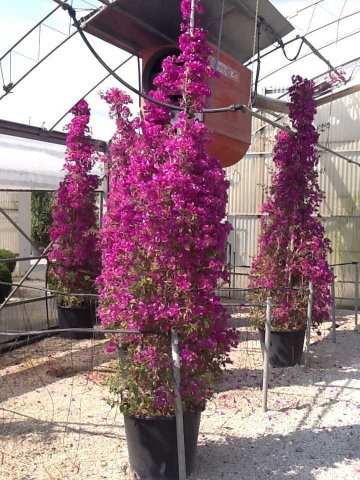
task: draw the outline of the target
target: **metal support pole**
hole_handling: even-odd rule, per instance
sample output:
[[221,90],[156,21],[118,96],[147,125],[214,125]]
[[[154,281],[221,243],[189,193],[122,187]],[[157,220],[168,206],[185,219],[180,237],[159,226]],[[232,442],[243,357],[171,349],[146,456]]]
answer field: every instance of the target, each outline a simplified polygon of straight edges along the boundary
[[358,326],[358,317],[359,297],[359,264],[357,261],[355,264],[355,289],[354,308],[355,322],[355,326]]
[[3,263],[7,264],[9,263],[16,262],[33,260],[42,259],[46,259],[46,256],[45,256],[39,255],[41,256],[36,256],[20,257],[16,257],[5,259],[0,259],[0,264]]
[[[20,288],[27,278],[29,276],[39,263],[42,257],[38,257],[38,259],[29,269],[17,285],[10,293],[8,296],[0,306],[0,311],[2,310],[9,301],[15,294],[19,288]],[[46,248],[43,253],[44,257],[49,250],[53,244],[53,242],[51,242]]]
[[308,300],[307,317],[306,339],[305,361],[305,368],[309,367],[310,360],[309,356],[310,344],[310,335],[312,323],[312,318],[313,296],[314,296],[313,285],[311,281],[309,284],[309,296]]
[[[332,307],[331,311],[332,327],[332,342],[336,344],[336,314],[335,295],[335,278],[334,278],[331,283],[331,289]],[[332,272],[334,272],[334,270],[332,267]]]
[[265,334],[265,348],[264,352],[263,375],[263,390],[262,407],[264,412],[268,411],[267,404],[267,400],[269,377],[269,366],[270,368],[269,361],[270,346],[271,326],[271,316],[272,318],[271,309],[271,297],[268,297],[266,301],[266,311]]
[[[237,241],[237,224],[238,224],[236,215],[234,215],[233,234],[234,241],[233,250],[233,257],[234,273],[235,271],[235,266],[237,262],[237,252],[238,248]],[[236,285],[235,280],[235,275],[233,275],[233,287],[234,289]]]
[[185,455],[184,432],[183,419],[182,402],[180,390],[180,383],[181,379],[180,370],[179,339],[177,332],[172,328],[171,335],[171,344],[173,364],[174,382],[176,417],[177,448],[178,454],[178,458],[179,480],[186,480],[186,464]]
[[31,245],[34,249],[34,251],[36,251],[37,253],[38,247],[37,245],[22,229],[7,213],[4,209],[0,207],[0,213],[2,213],[5,217],[20,233]]
[[234,250],[233,255],[233,261],[232,278],[232,286],[234,290],[236,287],[236,274],[235,276],[236,270],[236,253]]
[[197,0],[191,0],[191,8],[190,25],[190,33],[193,37],[194,34],[195,24],[195,1]]
[[103,192],[100,192],[99,195],[99,228],[101,229],[103,225],[104,206],[104,196]]
[[49,264],[48,261],[46,265],[45,278],[45,298],[46,316],[47,326],[48,330],[50,328],[49,313],[48,294],[48,278],[49,268]]
[[311,49],[313,53],[325,63],[326,63],[329,68],[329,71],[333,71],[338,75],[340,75],[339,71],[334,67],[332,65],[320,52],[305,36],[301,36],[297,35],[297,38],[302,40],[302,42],[306,43],[307,46]]
[[229,243],[229,285],[228,298],[231,299],[231,271],[232,253],[232,245],[233,244]]

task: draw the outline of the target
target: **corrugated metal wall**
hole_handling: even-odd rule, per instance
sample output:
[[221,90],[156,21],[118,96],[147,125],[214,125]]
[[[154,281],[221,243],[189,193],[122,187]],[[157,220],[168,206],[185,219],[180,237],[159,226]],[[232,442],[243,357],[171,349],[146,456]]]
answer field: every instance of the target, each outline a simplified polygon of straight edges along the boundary
[[[19,233],[11,223],[0,213],[0,248],[6,248],[11,250],[18,255],[19,252]],[[11,192],[0,192],[0,205],[12,219],[16,222],[18,222],[18,194]]]
[[[233,224],[234,230],[230,237],[231,263],[235,265],[250,264],[252,256],[256,253],[259,223],[259,211],[266,195],[266,188],[269,184],[272,168],[271,152],[274,144],[275,129],[265,125],[261,120],[253,119],[253,141],[248,154],[237,164],[225,170],[230,183],[228,210],[229,221]],[[333,251],[329,259],[330,264],[360,261],[360,167],[351,164],[333,154],[321,152],[319,167],[319,182],[326,195],[321,207],[321,213],[323,217],[327,236],[331,240]],[[319,108],[315,122],[321,134],[319,142],[351,159],[360,163],[360,92]],[[336,267],[335,272],[338,282],[338,294],[347,297],[354,297],[354,267],[350,266]],[[234,286],[243,286],[243,281],[239,275],[232,281]]]

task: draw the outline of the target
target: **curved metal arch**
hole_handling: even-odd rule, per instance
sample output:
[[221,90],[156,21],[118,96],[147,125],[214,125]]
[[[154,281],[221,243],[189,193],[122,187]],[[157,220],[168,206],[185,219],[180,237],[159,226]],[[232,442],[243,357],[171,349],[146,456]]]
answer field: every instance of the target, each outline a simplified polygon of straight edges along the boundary
[[[75,35],[78,33],[76,29],[73,33],[64,33],[65,38],[61,41],[51,50],[47,54],[40,58],[41,36],[41,28],[45,26],[51,29],[44,22],[54,15],[61,6],[59,3],[58,6],[51,11],[38,22],[0,57],[0,69],[3,81],[3,88],[4,92],[0,97],[0,101],[5,97],[34,70],[63,45]],[[11,61],[12,55],[18,53],[14,50],[24,41],[37,29],[39,30],[38,54],[36,59],[30,59],[35,62],[33,66],[27,70],[19,77],[13,81],[11,77]],[[10,68],[9,83],[5,85],[5,80],[3,72],[3,67],[2,63],[8,56],[9,58]],[[89,14],[95,16],[99,11],[99,9],[95,9]],[[64,0],[62,3],[66,4],[69,0]]]

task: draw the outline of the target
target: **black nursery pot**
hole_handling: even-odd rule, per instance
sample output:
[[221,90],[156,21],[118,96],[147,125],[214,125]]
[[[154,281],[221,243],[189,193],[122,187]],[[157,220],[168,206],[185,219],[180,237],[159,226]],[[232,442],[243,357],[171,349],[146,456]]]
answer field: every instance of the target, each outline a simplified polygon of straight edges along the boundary
[[[293,366],[297,364],[301,364],[305,333],[304,328],[303,330],[293,331],[272,331],[270,337],[270,352],[269,359],[272,367],[277,368]],[[260,329],[259,330],[259,334],[262,352],[263,356],[265,349],[265,331]]]
[[[96,308],[95,304],[91,304],[81,307],[70,307],[66,306],[58,305],[58,315],[59,329],[71,328],[92,328],[95,322],[96,314]],[[73,339],[80,339],[91,338],[94,334],[91,332],[65,332],[60,335],[64,338]]]
[[0,304],[3,303],[11,291],[12,289],[11,285],[0,285]]
[[[130,467],[140,480],[178,480],[178,460],[177,451],[176,420],[175,416],[167,417],[146,417],[130,416],[124,415],[125,425]],[[194,467],[201,413],[184,413],[183,417],[186,466],[186,472],[188,476],[191,473]]]

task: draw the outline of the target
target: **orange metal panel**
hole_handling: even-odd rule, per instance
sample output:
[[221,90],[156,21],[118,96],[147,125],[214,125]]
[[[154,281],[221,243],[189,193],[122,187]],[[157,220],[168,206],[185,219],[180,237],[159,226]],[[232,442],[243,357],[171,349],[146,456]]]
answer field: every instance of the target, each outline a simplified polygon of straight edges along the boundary
[[[208,148],[210,154],[219,158],[222,166],[227,167],[237,163],[245,154],[251,142],[251,117],[239,112],[225,112],[213,114],[206,114],[204,118],[205,123],[213,133],[211,142]],[[220,52],[217,68],[219,72],[219,77],[211,79],[210,85],[212,94],[208,101],[207,108],[223,107],[233,104],[248,104],[250,92],[251,78],[251,71],[225,54]],[[177,45],[158,48],[151,48],[141,51],[143,62],[143,71],[145,75],[143,82],[145,89],[149,87],[149,77],[153,78],[154,75],[160,71],[161,60],[169,54],[175,54]],[[215,67],[215,57],[211,57],[211,61]]]
[[[245,154],[251,143],[251,117],[239,112],[227,112],[205,115],[205,123],[214,133],[212,142],[209,147],[209,152],[219,158],[223,167],[228,167],[238,162]],[[251,71],[227,55],[220,51],[218,66],[217,67],[220,77],[211,79],[210,85],[212,93],[207,106],[211,108],[223,107],[233,104],[248,104],[249,100],[251,84]],[[211,60],[215,63],[214,59]]]

